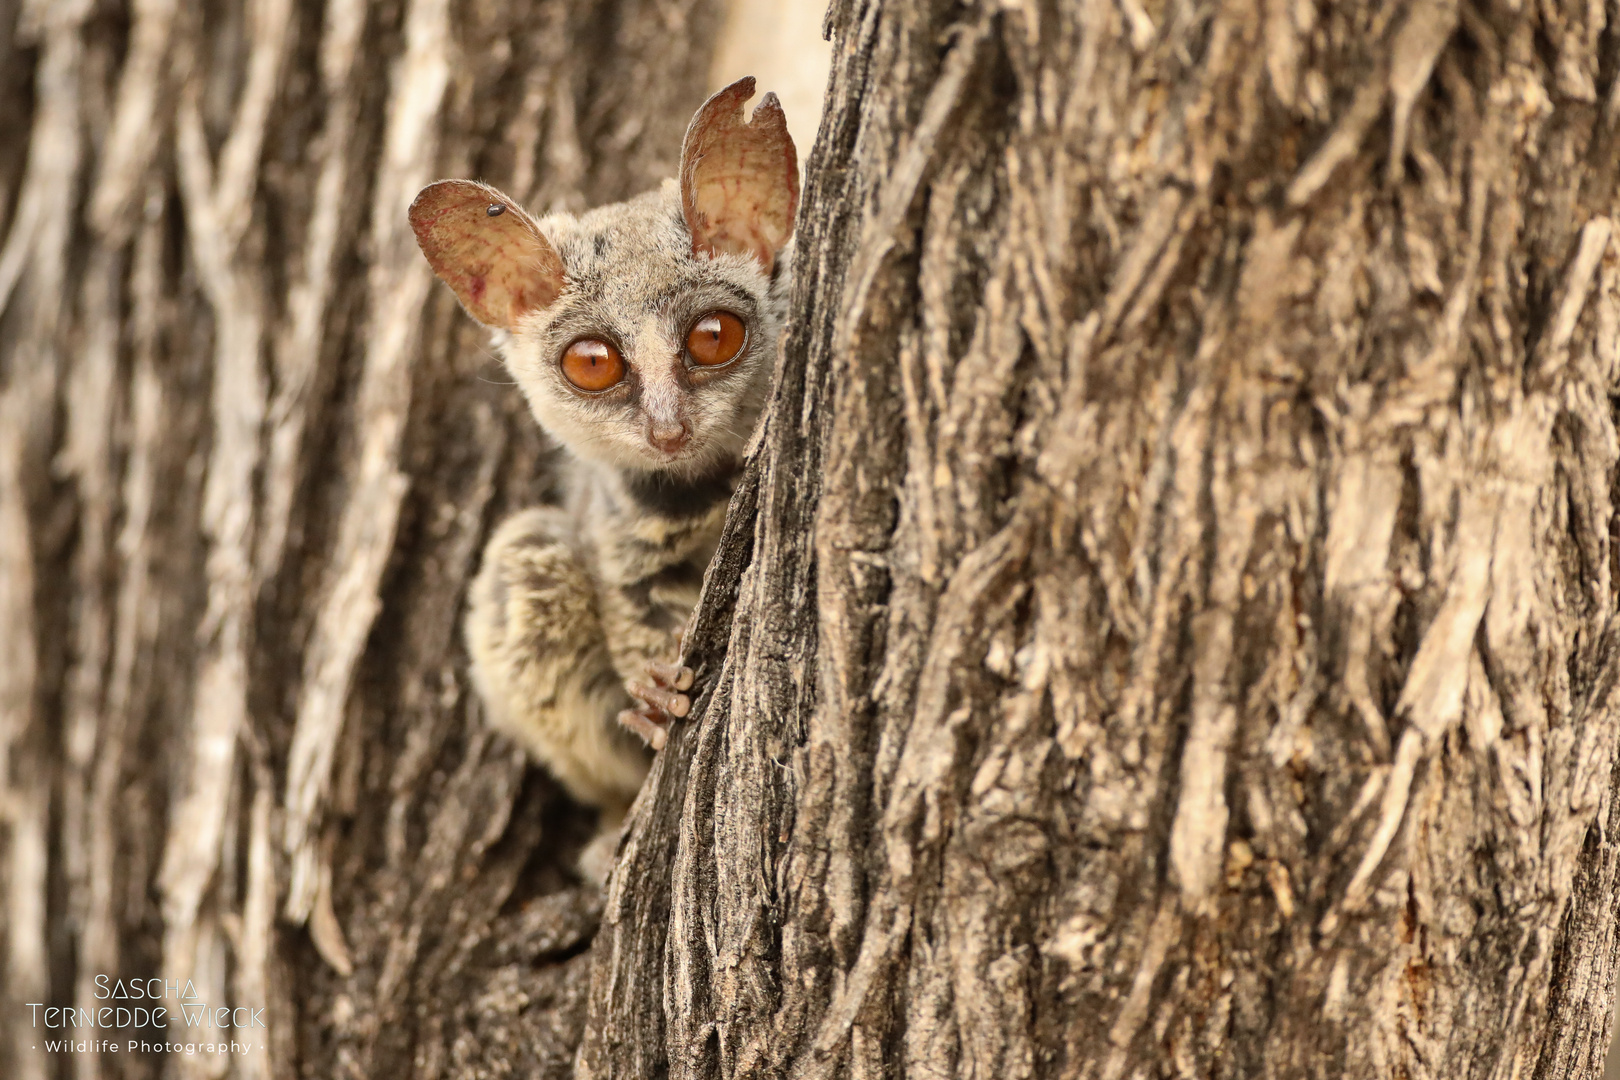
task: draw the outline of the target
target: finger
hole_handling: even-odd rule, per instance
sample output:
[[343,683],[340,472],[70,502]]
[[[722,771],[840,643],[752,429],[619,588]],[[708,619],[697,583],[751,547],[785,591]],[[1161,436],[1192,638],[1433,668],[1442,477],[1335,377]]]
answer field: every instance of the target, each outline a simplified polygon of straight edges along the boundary
[[671,664],[649,661],[647,665],[648,674],[658,686],[685,692],[692,687],[695,677],[693,670],[680,664]]
[[617,719],[620,725],[641,737],[653,750],[660,750],[665,746],[667,739],[667,731],[664,724],[640,710],[634,709],[626,709],[620,712]]
[[632,681],[626,683],[626,688],[633,696],[678,718],[685,717],[690,712],[691,702],[687,695],[657,686]]

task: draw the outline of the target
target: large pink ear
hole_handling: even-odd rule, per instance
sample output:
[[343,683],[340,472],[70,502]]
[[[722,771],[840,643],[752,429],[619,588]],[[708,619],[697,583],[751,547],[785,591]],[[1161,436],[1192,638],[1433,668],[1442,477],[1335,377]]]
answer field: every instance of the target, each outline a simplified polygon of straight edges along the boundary
[[751,122],[744,119],[743,106],[754,94],[755,78],[746,77],[715,93],[695,114],[683,141],[680,181],[683,212],[693,240],[693,252],[753,255],[769,273],[775,258],[791,237],[799,194],[796,152],[777,95],[768,92],[754,111]]
[[494,188],[466,180],[445,180],[425,187],[409,207],[409,218],[422,251],[438,277],[450,286],[468,312],[483,325],[511,330],[523,314],[549,306],[563,289],[563,268],[559,256],[529,216],[515,202]]

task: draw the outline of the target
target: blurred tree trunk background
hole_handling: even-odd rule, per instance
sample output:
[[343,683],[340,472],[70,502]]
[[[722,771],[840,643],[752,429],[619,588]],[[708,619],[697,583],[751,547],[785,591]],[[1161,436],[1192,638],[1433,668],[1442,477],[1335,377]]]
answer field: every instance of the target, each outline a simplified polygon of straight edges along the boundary
[[[0,1076],[561,1077],[680,1077],[1591,1077],[1601,1065],[1615,974],[1617,699],[1615,400],[1620,383],[1620,258],[1615,245],[1619,44],[1614,5],[1463,0],[1287,2],[837,0],[829,109],[807,167],[791,328],[760,452],[745,476],[690,644],[703,696],[655,767],[605,897],[567,869],[593,824],[479,722],[455,623],[491,522],[547,494],[546,448],[447,290],[432,288],[401,211],[436,176],[482,176],[542,209],[618,199],[667,175],[721,35],[719,8],[692,0],[100,2],[1,3],[0,159],[0,845],[7,1031]],[[268,1008],[261,1049],[232,1056],[45,1055],[23,1002],[97,1006],[96,974],[194,983],[201,1000]]]
[[[723,5],[707,0],[0,0],[0,835],[5,1005],[0,1077],[565,1075],[578,1040],[598,897],[567,869],[593,823],[479,721],[463,680],[460,601],[492,520],[547,493],[543,440],[480,337],[419,256],[403,211],[422,184],[444,176],[480,176],[536,206],[578,209],[635,194],[672,175],[686,122],[706,93]],[[268,1028],[241,1031],[254,1048],[233,1058],[45,1052],[45,1038],[159,1038],[161,1030],[36,1029],[26,1002],[84,1006],[155,1004],[98,999],[96,975],[189,983],[210,1004],[268,1006]]]

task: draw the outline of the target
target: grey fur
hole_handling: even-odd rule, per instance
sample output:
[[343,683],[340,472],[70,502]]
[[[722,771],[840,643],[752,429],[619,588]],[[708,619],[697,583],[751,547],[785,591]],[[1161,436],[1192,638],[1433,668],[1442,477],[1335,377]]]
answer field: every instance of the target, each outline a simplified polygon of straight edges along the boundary
[[[773,372],[789,275],[783,258],[773,280],[749,257],[738,255],[696,256],[682,216],[678,185],[671,179],[656,191],[579,215],[553,214],[536,223],[563,260],[567,285],[552,306],[531,313],[500,343],[503,356],[541,425],[579,458],[622,469],[663,472],[691,479],[731,469],[757,423]],[[632,372],[622,385],[600,395],[585,395],[569,386],[558,367],[561,354],[569,344],[583,336],[601,337],[617,344]],[[742,355],[720,371],[695,370],[683,360],[685,335],[696,318],[715,309],[727,309],[742,318],[749,331]],[[691,438],[677,459],[671,460],[648,443],[647,428],[653,419],[679,416],[691,426]]]
[[[465,629],[474,678],[490,722],[520,743],[581,801],[603,809],[604,835],[588,848],[581,867],[599,879],[611,864],[607,841],[638,791],[650,759],[628,730],[661,747],[669,719],[687,714],[692,673],[677,663],[682,635],[718,541],[739,465],[764,408],[774,370],[790,278],[792,221],[798,198],[796,155],[777,101],[767,93],[750,122],[742,114],[755,85],[749,77],[717,92],[695,115],[683,145],[681,179],[634,199],[576,216],[560,212],[535,220],[499,191],[470,181],[446,180],[424,188],[408,212],[424,256],[472,314],[495,329],[495,344],[543,428],[564,448],[564,506],[528,509],[502,524],[491,538],[470,594]],[[565,377],[562,361],[570,346],[587,338],[611,344],[625,363],[620,381],[590,393]],[[744,342],[731,360],[702,366],[688,354],[687,339],[699,320],[718,311],[737,316]],[[597,362],[611,363],[611,350],[593,346]]]
[[[645,751],[615,720],[633,701],[624,684],[646,680],[649,661],[672,661],[721,531],[735,472],[767,399],[785,307],[791,258],[782,252],[770,276],[749,256],[694,254],[673,180],[657,191],[580,215],[552,214],[536,223],[563,261],[566,286],[551,306],[524,316],[510,332],[496,331],[496,345],[542,427],[564,447],[565,507],[529,510],[504,523],[489,543],[472,594],[465,627],[475,678],[491,722],[521,743],[581,801],[604,808],[607,822],[616,823],[636,794],[649,762]],[[622,385],[596,396],[575,390],[559,369],[562,352],[580,337],[604,338],[618,346],[629,369]],[[718,308],[740,316],[748,332],[742,353],[722,370],[697,370],[685,359],[684,338],[695,319]],[[673,458],[649,443],[649,425],[657,418],[684,420],[692,434]]]

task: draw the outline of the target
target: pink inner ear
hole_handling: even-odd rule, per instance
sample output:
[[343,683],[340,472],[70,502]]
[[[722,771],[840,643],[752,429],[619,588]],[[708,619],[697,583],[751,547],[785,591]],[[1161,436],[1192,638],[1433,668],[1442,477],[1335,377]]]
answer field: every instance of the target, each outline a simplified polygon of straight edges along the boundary
[[791,237],[798,198],[797,154],[775,94],[765,95],[750,121],[744,119],[744,103],[754,95],[755,79],[748,76],[715,93],[698,111],[688,129],[682,149],[681,190],[684,216],[693,240],[693,252],[750,254],[769,272],[777,254]]
[[[511,330],[523,315],[551,305],[564,285],[562,262],[531,217],[497,189],[470,181],[451,180],[428,185],[411,205],[409,215],[418,243],[436,274],[450,287],[470,314],[485,325]],[[502,210],[492,217],[488,210],[497,205]]]

